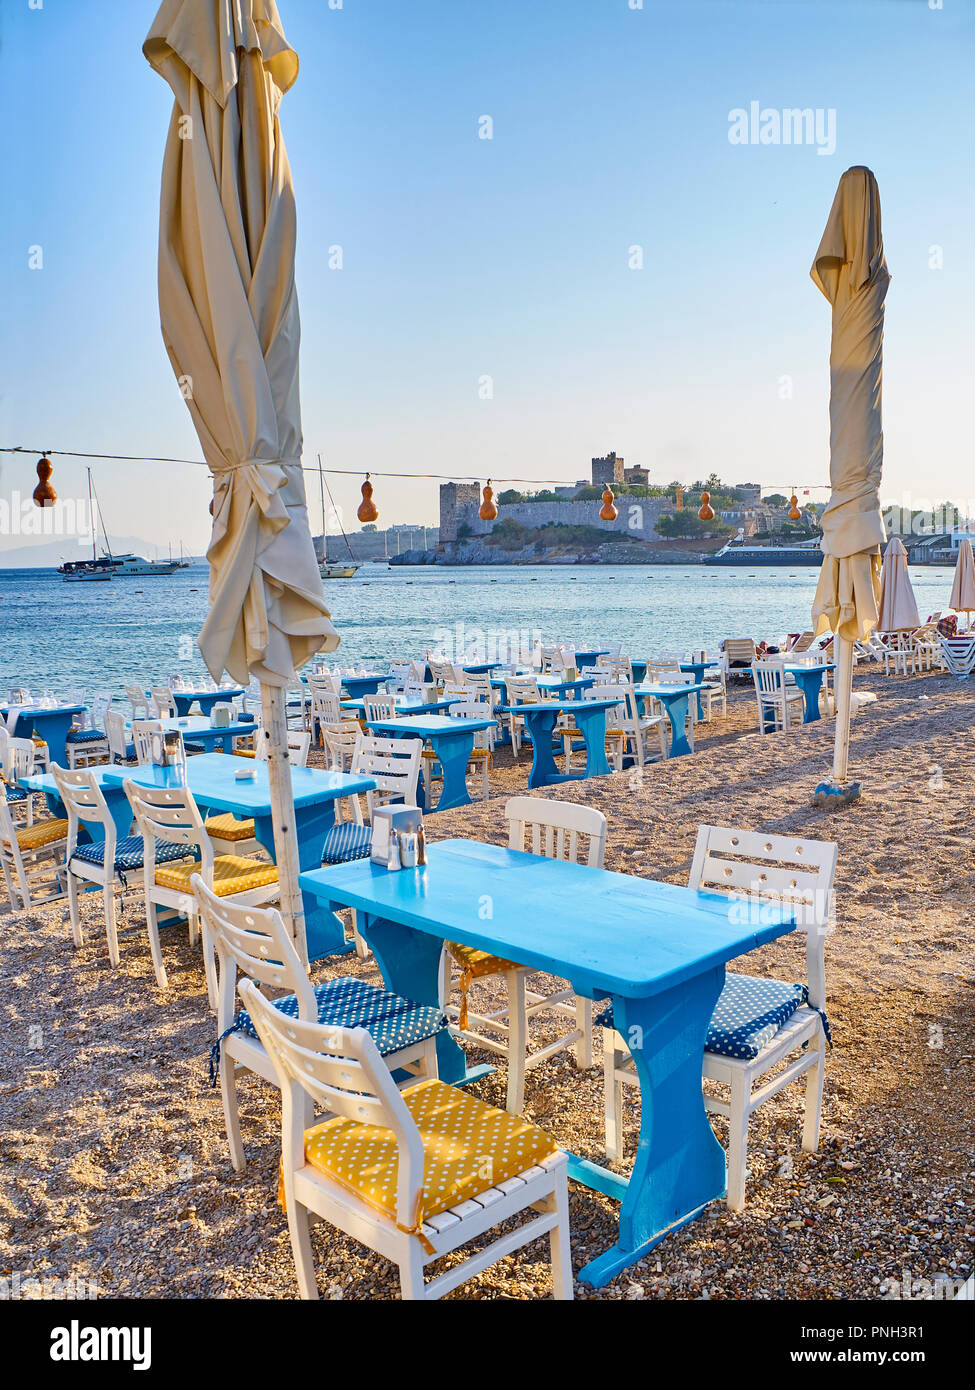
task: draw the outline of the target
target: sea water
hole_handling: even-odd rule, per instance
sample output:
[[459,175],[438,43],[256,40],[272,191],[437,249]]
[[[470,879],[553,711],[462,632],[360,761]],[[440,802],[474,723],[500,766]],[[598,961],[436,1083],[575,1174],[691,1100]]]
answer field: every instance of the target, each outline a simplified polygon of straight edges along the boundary
[[[490,660],[507,653],[515,642],[563,640],[584,645],[618,641],[632,657],[715,648],[723,637],[750,637],[771,642],[810,626],[810,609],[819,574],[818,568],[766,568],[690,566],[396,567],[366,564],[354,579],[330,581],[324,587],[333,622],[343,640],[333,659],[339,663],[385,670],[388,659],[415,656],[440,646],[448,657]],[[120,693],[125,683],[165,682],[170,675],[204,679],[206,672],[195,642],[208,608],[208,569],[196,564],[167,577],[116,578],[106,583],[66,583],[52,570],[0,570],[0,701],[14,685],[37,691],[85,688],[89,697],[102,688]],[[910,572],[922,622],[936,608],[947,612],[953,569],[915,566]]]

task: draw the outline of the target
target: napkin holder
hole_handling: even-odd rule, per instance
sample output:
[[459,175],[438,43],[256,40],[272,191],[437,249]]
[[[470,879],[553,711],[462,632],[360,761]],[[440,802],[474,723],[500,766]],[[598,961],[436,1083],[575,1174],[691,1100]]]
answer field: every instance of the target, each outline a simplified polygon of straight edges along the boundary
[[211,717],[211,726],[214,728],[226,729],[230,726],[231,720],[232,709],[231,705],[224,703],[218,703],[213,706]]
[[388,868],[412,867],[425,862],[425,854],[420,850],[413,864],[403,862],[402,845],[413,843],[406,837],[413,837],[419,846],[423,846],[423,813],[417,806],[405,805],[391,805],[374,809],[372,819],[372,831],[370,851],[370,860],[377,865]]
[[436,683],[425,683],[422,688],[423,703],[428,704],[434,704],[438,702],[440,692]]

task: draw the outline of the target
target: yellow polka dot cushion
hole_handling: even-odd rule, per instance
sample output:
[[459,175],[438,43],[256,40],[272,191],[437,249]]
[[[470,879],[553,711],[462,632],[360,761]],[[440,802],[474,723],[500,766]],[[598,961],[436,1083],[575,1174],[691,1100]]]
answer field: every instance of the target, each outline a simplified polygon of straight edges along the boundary
[[460,991],[460,1003],[458,1021],[459,1027],[466,1030],[469,1024],[468,1003],[469,988],[474,979],[520,968],[517,964],[473,947],[447,942],[446,945],[448,953],[461,968]]
[[67,819],[51,818],[36,822],[32,825],[17,830],[17,844],[22,851],[33,851],[65,839],[68,833],[69,823]]
[[237,841],[253,839],[255,834],[255,825],[253,819],[239,820],[230,813],[221,815],[211,816],[205,823],[205,827],[208,834],[216,838],[227,841]]
[[[217,897],[228,896],[245,892],[277,882],[278,875],[276,866],[244,857],[227,855],[214,858],[213,891]],[[181,892],[191,893],[191,876],[202,871],[200,861],[183,864],[161,865],[156,869],[155,881],[158,886]]]
[[[403,1090],[401,1095],[421,1137],[424,1153],[424,1176],[418,1207],[410,1225],[397,1224],[416,1235],[422,1222],[513,1177],[559,1151],[552,1138],[522,1117],[497,1109],[460,1090],[430,1078]],[[391,1130],[336,1117],[305,1132],[305,1159],[309,1165],[359,1196],[373,1208],[395,1220],[399,1151]]]

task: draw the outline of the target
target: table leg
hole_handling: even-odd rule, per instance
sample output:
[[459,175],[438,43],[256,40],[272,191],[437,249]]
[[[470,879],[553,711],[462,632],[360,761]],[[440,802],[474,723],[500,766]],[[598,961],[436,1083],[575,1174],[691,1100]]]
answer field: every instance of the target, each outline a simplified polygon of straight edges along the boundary
[[[722,964],[655,997],[637,1000],[613,997],[615,1026],[631,1049],[640,1084],[641,1124],[636,1159],[621,1203],[618,1242],[579,1271],[578,1278],[599,1288],[648,1253],[666,1235],[695,1217],[708,1203],[723,1196],[726,1189],[725,1155],[708,1122],[702,1094],[702,1057],[707,1028],[726,975]],[[580,1170],[577,1176],[585,1182],[585,1171]]]
[[[424,1005],[439,1006],[439,967],[442,945],[441,939],[401,924],[360,911],[358,915],[358,929],[372,951],[387,988],[400,996]],[[437,1036],[438,1077],[446,1083],[456,1085],[469,1081],[465,1052],[445,1029]]]
[[671,757],[689,754],[693,751],[686,737],[686,724],[689,702],[689,695],[677,695],[679,696],[664,697],[663,701],[671,727],[671,742],[670,753]]
[[32,722],[34,731],[47,744],[50,763],[57,763],[60,767],[67,768],[66,739],[71,727],[74,716],[57,712],[45,713],[34,714]]
[[[354,942],[346,938],[344,924],[331,907],[313,895],[303,891],[307,955],[310,962],[332,955],[348,953],[354,949]],[[334,803],[323,802],[296,808],[296,824],[298,840],[299,867],[302,872],[321,867],[325,839],[334,824]],[[275,862],[272,816],[254,816],[255,838]]]
[[522,711],[525,725],[530,733],[533,750],[533,763],[529,778],[529,788],[535,788],[553,784],[563,780],[563,775],[559,773],[552,750],[552,737],[558,714],[553,711],[532,711],[529,707]]
[[475,740],[474,732],[467,734],[452,733],[446,736],[436,735],[431,737],[432,747],[441,765],[443,780],[440,798],[434,810],[439,811],[457,808],[471,804],[466,783],[466,772]]
[[606,732],[606,709],[590,707],[585,701],[579,700],[571,712],[583,735],[587,758],[584,776],[588,778],[595,776],[608,775],[611,771],[605,752]]
[[797,677],[802,683],[804,702],[804,723],[810,723],[820,719],[819,702],[819,695],[823,678],[823,672],[814,670]]

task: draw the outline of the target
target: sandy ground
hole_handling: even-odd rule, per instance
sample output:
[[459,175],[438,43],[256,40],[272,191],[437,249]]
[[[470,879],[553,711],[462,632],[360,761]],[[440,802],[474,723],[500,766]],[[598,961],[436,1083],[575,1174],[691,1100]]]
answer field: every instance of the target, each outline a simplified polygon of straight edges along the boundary
[[[880,697],[855,722],[851,760],[865,787],[861,803],[833,816],[811,808],[809,795],[830,765],[832,726],[828,721],[765,739],[757,735],[753,695],[732,694],[727,717],[700,727],[695,756],[541,793],[599,806],[609,820],[608,868],[678,883],[686,880],[697,826],[708,822],[838,840],[837,927],[827,946],[829,1008],[835,1047],[827,1062],[822,1145],[815,1156],[800,1152],[802,1086],[791,1086],[751,1120],[746,1211],[734,1216],[719,1202],[602,1291],[577,1284],[577,1298],[877,1298],[898,1296],[905,1277],[923,1298],[935,1276],[968,1277],[973,1265],[975,918],[973,839],[975,691],[941,675],[894,679],[861,668],[855,685]],[[74,951],[64,907],[1,916],[0,963],[5,1043],[0,1071],[0,1276],[84,1280],[101,1295],[292,1298],[298,1295],[285,1222],[274,1201],[279,1141],[277,1092],[256,1078],[239,1082],[247,1170],[237,1175],[229,1165],[218,1092],[209,1088],[206,1061],[213,1034],[198,953],[177,928],[163,936],[170,987],[160,992],[151,973],[141,898],[135,893],[126,905],[121,968],[109,968],[97,902],[86,902],[87,944]],[[529,1074],[525,1112],[568,1149],[603,1161],[601,1068],[582,1074],[565,1053]],[[383,1259],[321,1225],[313,1236],[323,1297],[397,1298],[396,1273]],[[504,842],[503,799],[527,788],[528,752],[517,765],[500,755],[487,802],[427,820],[431,840],[460,835]],[[550,1296],[546,1246],[538,1241],[461,1287],[452,1297],[518,1299]],[[572,1185],[572,1264],[577,1267],[615,1241],[616,1203]],[[750,956],[740,967],[786,979],[803,979],[800,943],[785,940]],[[474,1089],[483,1099],[504,1105],[504,1064]],[[347,957],[321,976],[355,969],[378,979],[371,960],[359,967]],[[639,1114],[627,1092],[628,1154]],[[543,1016],[534,1027],[537,1043],[558,1034]]]

